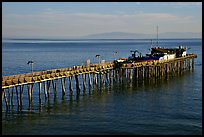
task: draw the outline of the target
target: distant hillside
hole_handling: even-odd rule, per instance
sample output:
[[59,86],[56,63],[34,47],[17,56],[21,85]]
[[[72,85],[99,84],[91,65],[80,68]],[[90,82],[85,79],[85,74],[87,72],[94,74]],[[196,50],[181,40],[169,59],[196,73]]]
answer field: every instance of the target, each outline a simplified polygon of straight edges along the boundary
[[[151,34],[137,33],[133,33],[117,32],[112,32],[108,33],[102,33],[90,35],[82,37],[79,38],[92,39],[154,39],[156,38],[156,34]],[[202,38],[202,34],[200,31],[200,33],[184,32],[186,33],[180,32],[182,33],[176,32],[167,32],[165,33],[159,33],[159,38],[162,39],[166,39],[179,38],[177,39],[182,38]]]
[[[22,40],[34,40],[32,39],[39,40],[59,40],[76,39],[156,39],[156,34],[150,34],[138,33],[134,33],[116,32],[108,32],[106,33],[101,33],[90,35],[78,37],[77,36],[73,36],[57,38],[53,38],[43,37],[45,38],[40,37],[36,37],[26,38],[28,37],[22,38],[4,38],[4,37],[1,39],[5,39]],[[159,33],[159,39],[179,39],[196,38],[202,38],[202,32],[197,33],[187,32],[183,33],[175,32],[167,32],[165,33]]]
[[109,33],[102,33],[90,35],[83,37],[81,38],[96,39],[138,39],[151,38],[151,36],[147,34],[139,33],[133,33],[117,32],[111,32]]

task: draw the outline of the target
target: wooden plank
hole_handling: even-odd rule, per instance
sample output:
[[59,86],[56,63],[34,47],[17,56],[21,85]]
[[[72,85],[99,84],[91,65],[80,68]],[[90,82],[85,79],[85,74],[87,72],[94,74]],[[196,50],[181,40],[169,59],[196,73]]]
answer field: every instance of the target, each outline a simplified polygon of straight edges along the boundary
[[19,83],[18,80],[18,78],[14,78],[16,79],[12,79],[12,84],[14,84],[14,85]]
[[32,77],[25,77],[25,82],[32,82]]
[[51,73],[50,76],[51,78],[55,78],[55,73]]
[[44,80],[42,79],[46,79],[46,75],[44,74],[45,75],[41,75],[41,79]]
[[60,72],[59,75],[60,76],[64,76],[64,72]]
[[65,73],[64,71],[64,74],[66,77],[70,76],[70,72],[66,71]]
[[6,80],[5,83],[6,86],[12,85],[12,80]]
[[36,79],[40,81],[41,80],[41,76],[37,76],[38,79]]
[[17,80],[19,80],[19,83],[24,83],[25,82],[25,78],[23,77],[21,77]]
[[50,74],[46,74],[46,79],[48,79],[52,76]]
[[55,73],[55,77],[59,77],[59,73]]
[[2,87],[6,85],[6,81],[4,80],[2,80]]
[[32,81],[38,81],[38,77],[36,76],[35,75],[32,79],[34,80]]

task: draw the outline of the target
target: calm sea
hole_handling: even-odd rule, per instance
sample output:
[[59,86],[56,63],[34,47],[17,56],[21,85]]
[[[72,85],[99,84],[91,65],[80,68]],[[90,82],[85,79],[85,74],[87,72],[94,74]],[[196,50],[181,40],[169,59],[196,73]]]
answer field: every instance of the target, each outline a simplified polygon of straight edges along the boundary
[[[170,77],[169,79],[159,79],[146,82],[145,81],[130,85],[123,83],[124,84],[115,83],[111,86],[107,86],[101,89],[81,91],[79,96],[76,96],[75,87],[73,84],[74,92],[72,96],[69,95],[68,80],[66,82],[66,95],[62,97],[60,84],[58,84],[56,97],[54,95],[51,87],[51,97],[49,101],[44,99],[41,106],[38,102],[38,88],[36,84],[35,87],[32,106],[29,109],[28,105],[26,87],[23,96],[23,108],[19,111],[16,105],[7,112],[5,112],[5,105],[2,101],[2,134],[26,134],[39,135],[77,134],[84,135],[91,134],[96,135],[105,134],[122,135],[126,134],[147,135],[170,135],[174,134],[183,135],[202,135],[202,39],[163,39],[159,41],[159,47],[170,47],[187,46],[189,53],[194,53],[198,56],[195,60],[195,66],[194,71],[187,71],[182,75]],[[40,71],[58,68],[64,68],[76,65],[84,65],[87,59],[90,59],[91,63],[98,63],[98,58],[94,58],[97,54],[101,55],[101,60],[111,61],[120,57],[127,57],[131,55],[130,50],[138,50],[144,55],[150,52],[151,44],[151,40],[131,40],[128,39],[124,40],[3,40],[2,44],[2,75],[4,76],[31,72],[31,66],[26,63],[30,60],[34,60],[34,71]],[[117,51],[117,54],[112,54]]]

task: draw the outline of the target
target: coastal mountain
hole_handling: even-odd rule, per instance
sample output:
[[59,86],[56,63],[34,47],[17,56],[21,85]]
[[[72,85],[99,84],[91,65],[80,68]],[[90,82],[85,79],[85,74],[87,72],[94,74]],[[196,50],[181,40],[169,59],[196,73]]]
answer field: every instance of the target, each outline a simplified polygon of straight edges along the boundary
[[111,32],[109,33],[102,33],[90,35],[82,37],[82,38],[93,39],[142,39],[146,38],[144,39],[149,39],[151,36],[147,34],[141,33],[133,33],[117,32]]
[[[17,38],[1,38],[4,40],[8,39],[19,40],[34,40],[32,39],[39,40],[59,40],[76,39],[156,39],[156,33],[154,34],[136,33],[117,32],[108,32],[106,33],[101,33],[84,36],[69,36],[67,37],[63,36],[55,37],[33,37],[29,38],[29,37],[20,38],[16,37]],[[164,33],[159,33],[158,36],[159,39],[186,39],[197,38],[201,39],[202,37],[202,32],[197,33],[189,32],[166,32]]]
[[[79,38],[90,39],[154,39],[156,38],[156,34],[151,34],[137,33],[133,33],[117,32],[110,32],[108,33],[103,33],[95,34],[81,37]],[[159,39],[171,39],[188,38],[202,38],[202,34],[201,32],[197,33],[189,32],[168,32],[164,33],[159,33]]]

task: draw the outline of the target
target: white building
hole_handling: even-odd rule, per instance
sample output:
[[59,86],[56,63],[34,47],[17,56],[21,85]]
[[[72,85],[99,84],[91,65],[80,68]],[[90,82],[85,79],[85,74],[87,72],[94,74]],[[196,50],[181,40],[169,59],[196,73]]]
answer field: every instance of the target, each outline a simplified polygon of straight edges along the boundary
[[171,60],[176,58],[176,54],[174,53],[175,54],[170,54],[164,53],[163,60]]

